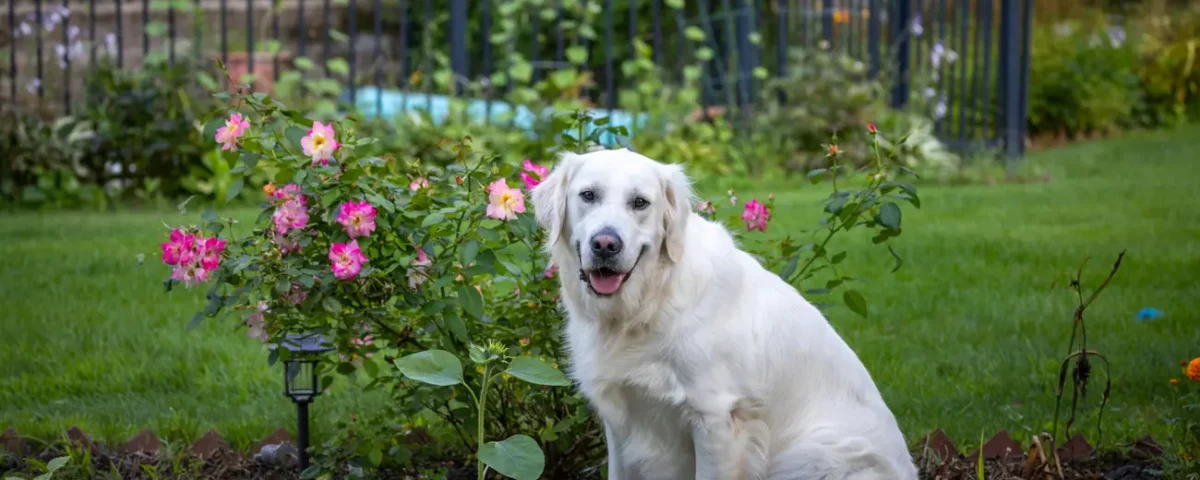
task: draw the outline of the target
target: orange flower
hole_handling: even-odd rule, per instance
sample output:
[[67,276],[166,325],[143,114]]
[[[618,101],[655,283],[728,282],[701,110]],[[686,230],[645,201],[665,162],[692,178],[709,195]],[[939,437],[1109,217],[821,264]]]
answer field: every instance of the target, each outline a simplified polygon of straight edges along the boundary
[[830,144],[828,147],[828,155],[830,156],[834,156],[838,154],[839,153],[839,149],[837,145],[835,144]]
[[1169,383],[1172,385],[1178,385],[1180,380],[1173,378],[1169,380]]
[[262,189],[265,194],[269,196],[273,195],[276,190],[276,186],[272,183],[268,183],[263,186]]
[[833,23],[838,24],[844,24],[849,23],[850,15],[849,10],[844,8],[840,8],[833,11],[832,17]]
[[1188,378],[1192,381],[1196,382],[1200,382],[1200,357],[1196,357],[1189,364],[1186,371]]

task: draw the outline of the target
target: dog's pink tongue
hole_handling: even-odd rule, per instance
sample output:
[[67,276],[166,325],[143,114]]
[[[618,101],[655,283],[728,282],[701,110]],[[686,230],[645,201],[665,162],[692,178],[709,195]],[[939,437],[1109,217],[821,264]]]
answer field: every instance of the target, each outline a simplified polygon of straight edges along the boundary
[[624,274],[617,274],[605,275],[598,272],[589,272],[589,281],[593,289],[598,293],[605,295],[613,294],[619,289],[623,281]]

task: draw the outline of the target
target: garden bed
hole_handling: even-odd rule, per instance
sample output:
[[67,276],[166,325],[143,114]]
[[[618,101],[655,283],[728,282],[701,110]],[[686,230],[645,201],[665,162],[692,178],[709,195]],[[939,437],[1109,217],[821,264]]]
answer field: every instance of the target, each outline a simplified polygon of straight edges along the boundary
[[[144,431],[119,448],[106,448],[92,443],[84,433],[73,427],[66,435],[74,446],[69,453],[61,443],[38,447],[35,441],[21,438],[12,428],[0,436],[0,446],[10,454],[0,456],[0,479],[14,473],[30,478],[42,472],[29,459],[45,464],[58,457],[72,455],[72,460],[54,478],[110,478],[114,471],[124,480],[146,479],[279,480],[297,478],[297,460],[290,436],[281,428],[254,447],[251,455],[236,454],[216,432],[209,432],[188,448],[166,451],[152,432]],[[1128,444],[1124,452],[1111,451],[1097,454],[1082,435],[1077,434],[1052,453],[1035,441],[1027,450],[1002,430],[976,450],[963,454],[939,428],[920,441],[914,455],[923,479],[942,480],[977,479],[981,460],[986,479],[1129,480],[1154,480],[1166,478],[1160,460],[1164,450],[1149,437]],[[477,479],[475,466],[459,460],[417,460],[414,468],[384,468],[366,475],[380,480],[428,478],[428,472],[440,472],[449,480]],[[567,480],[602,479],[598,458],[597,465],[570,476],[551,476],[551,468],[542,477]],[[90,469],[77,464],[84,451],[90,451]],[[489,478],[504,479],[493,471]]]
[[[250,479],[271,480],[294,479],[298,477],[294,466],[273,465],[236,456],[216,457],[205,459],[192,456],[177,458],[152,457],[141,453],[101,454],[92,457],[92,465],[99,478],[115,469],[123,480],[153,479],[189,479],[234,480]],[[1063,462],[1063,480],[1153,480],[1166,478],[1160,465],[1126,456],[1103,456]],[[942,465],[923,468],[920,478],[946,480],[977,479],[977,462],[965,457],[958,457]],[[1009,479],[1058,478],[1046,476],[1024,476],[1025,459],[1023,456],[984,460],[986,479]],[[449,472],[448,480],[476,479],[474,466],[464,466],[446,462],[428,462],[427,468],[446,467]],[[10,457],[0,467],[0,475],[28,473],[25,461]],[[382,480],[419,478],[416,471],[385,470],[371,476]],[[603,479],[598,471],[563,480]],[[37,458],[46,461],[62,453],[48,450]],[[64,475],[58,478],[86,478],[72,475]],[[150,475],[149,470],[157,471],[157,476]]]

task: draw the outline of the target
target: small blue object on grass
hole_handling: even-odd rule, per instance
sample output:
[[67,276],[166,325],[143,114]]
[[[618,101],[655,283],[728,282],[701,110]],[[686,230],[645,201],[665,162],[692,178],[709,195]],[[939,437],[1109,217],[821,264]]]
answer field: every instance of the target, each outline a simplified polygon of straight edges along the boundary
[[1162,317],[1165,315],[1160,310],[1150,307],[1146,307],[1138,312],[1136,319],[1140,322],[1144,322],[1157,319]]

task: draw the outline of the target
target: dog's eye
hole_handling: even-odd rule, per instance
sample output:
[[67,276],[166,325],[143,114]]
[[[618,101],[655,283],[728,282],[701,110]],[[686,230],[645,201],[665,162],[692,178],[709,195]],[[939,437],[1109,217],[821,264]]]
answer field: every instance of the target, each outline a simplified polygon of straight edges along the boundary
[[580,197],[586,202],[591,202],[595,200],[595,193],[591,190],[585,190],[580,193]]
[[632,203],[633,208],[637,210],[642,210],[649,206],[650,202],[646,199],[641,197],[636,197]]

